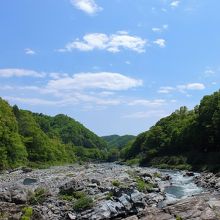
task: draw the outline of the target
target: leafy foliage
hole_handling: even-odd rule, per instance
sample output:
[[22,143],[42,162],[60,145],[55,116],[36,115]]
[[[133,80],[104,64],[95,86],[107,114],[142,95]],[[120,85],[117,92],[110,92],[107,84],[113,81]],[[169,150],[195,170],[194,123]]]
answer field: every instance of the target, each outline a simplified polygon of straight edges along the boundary
[[22,164],[25,164],[27,159],[27,153],[24,145],[22,141],[21,137],[18,132],[18,124],[14,115],[12,109],[8,104],[8,103],[0,98],[0,156],[1,154],[0,161],[0,169],[5,169],[5,168],[18,166]]
[[3,169],[11,168],[23,165],[30,165],[36,167],[41,167],[41,166],[58,164],[69,163],[82,160],[84,161],[89,160],[105,160],[107,156],[106,155],[107,145],[105,141],[86,128],[81,124],[68,116],[62,115],[58,115],[54,117],[33,113],[29,111],[19,109],[16,105],[12,107],[5,101],[0,98],[0,155],[1,153],[0,162],[0,170]]
[[209,96],[205,96],[201,101],[200,105],[195,107],[193,110],[189,111],[186,107],[182,107],[178,110],[177,110],[169,116],[161,119],[148,131],[141,134],[137,137],[133,144],[125,148],[123,156],[127,160],[135,158],[139,158],[142,165],[151,165],[166,168],[173,168],[190,169],[190,168],[203,170],[206,169],[213,171],[220,170],[220,90]]
[[126,135],[122,136],[116,135],[112,135],[108,136],[104,136],[102,137],[107,143],[109,148],[120,148],[124,147],[127,143],[135,139],[135,136],[131,135]]
[[49,193],[46,189],[40,187],[36,189],[35,189],[34,193],[32,193],[30,194],[29,203],[32,205],[42,204],[46,199],[48,197]]
[[32,214],[33,216],[33,211],[32,207],[24,207],[22,210],[23,214],[21,218],[21,220],[31,220]]
[[75,211],[82,211],[88,209],[92,207],[94,203],[93,199],[91,197],[84,193],[85,194],[80,194],[76,201],[73,203],[73,207]]

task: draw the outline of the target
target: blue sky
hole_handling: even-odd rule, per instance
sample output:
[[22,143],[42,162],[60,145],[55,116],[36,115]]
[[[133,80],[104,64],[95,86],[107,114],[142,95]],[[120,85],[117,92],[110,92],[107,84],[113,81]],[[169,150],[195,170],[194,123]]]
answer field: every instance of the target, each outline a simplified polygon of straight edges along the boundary
[[0,40],[0,96],[9,101],[10,104],[16,104],[21,108],[52,115],[60,113],[66,114],[79,121],[99,135],[118,134],[137,134],[146,130],[162,117],[167,115],[184,105],[190,108],[194,107],[204,95],[209,94],[219,89],[220,75],[220,16],[219,12],[220,4],[219,0],[208,1],[204,0],[55,0],[21,0],[17,1],[7,0],[2,0],[0,4],[0,25],[1,29]]

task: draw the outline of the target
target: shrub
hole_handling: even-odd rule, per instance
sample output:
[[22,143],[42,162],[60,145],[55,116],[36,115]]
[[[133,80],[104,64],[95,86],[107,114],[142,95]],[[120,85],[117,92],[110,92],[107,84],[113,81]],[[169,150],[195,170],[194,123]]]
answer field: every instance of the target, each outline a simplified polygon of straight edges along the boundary
[[161,178],[161,173],[156,172],[152,175],[156,178]]
[[147,183],[143,180],[141,178],[137,178],[136,183],[137,183],[137,187],[138,191],[143,192],[151,191],[154,186],[152,183]]
[[111,200],[113,196],[113,192],[109,192],[106,197],[106,200]]
[[32,207],[24,207],[22,210],[23,214],[21,218],[21,220],[30,220],[32,216],[33,212],[33,211]]
[[75,201],[73,205],[74,210],[77,211],[81,211],[91,208],[93,205],[93,199],[90,197],[86,195],[83,196]]
[[36,189],[35,189],[34,193],[31,194],[29,199],[29,203],[33,205],[40,204],[44,202],[48,196],[49,194],[47,190],[43,188],[38,188]]
[[122,184],[117,180],[113,180],[112,183],[113,186],[118,187]]
[[140,164],[140,159],[139,158],[135,158],[133,159],[127,160],[125,164],[129,166],[138,165]]

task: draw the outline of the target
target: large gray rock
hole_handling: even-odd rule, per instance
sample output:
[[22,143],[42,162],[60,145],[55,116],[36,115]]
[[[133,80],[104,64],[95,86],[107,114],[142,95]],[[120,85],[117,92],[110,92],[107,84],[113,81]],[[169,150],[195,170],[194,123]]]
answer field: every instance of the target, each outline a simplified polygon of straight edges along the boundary
[[142,212],[138,213],[138,219],[143,220],[176,220],[176,218],[171,215],[172,214],[166,213],[162,210],[155,207],[146,207]]
[[13,203],[0,202],[0,219],[4,220],[13,219],[13,220],[17,220],[21,219],[22,213],[21,207],[20,207]]
[[18,184],[8,189],[6,189],[0,192],[0,201],[9,202],[11,202],[17,204],[23,204],[27,203],[27,202],[29,198],[30,194],[33,191],[30,189],[25,187],[25,186]]
[[64,193],[68,194],[71,194],[76,191],[79,191],[84,189],[84,184],[81,182],[77,181],[74,179],[66,183],[60,187],[59,188],[60,192],[66,194]]
[[139,190],[133,190],[135,191],[131,194],[131,198],[132,204],[133,202],[135,206],[141,207],[145,207],[147,200],[146,201],[146,196],[145,194],[138,191]]

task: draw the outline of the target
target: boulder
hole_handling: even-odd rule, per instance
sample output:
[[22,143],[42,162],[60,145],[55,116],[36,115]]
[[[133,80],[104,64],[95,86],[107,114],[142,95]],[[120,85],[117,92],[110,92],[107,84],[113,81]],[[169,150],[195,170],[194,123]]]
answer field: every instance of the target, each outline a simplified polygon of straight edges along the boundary
[[80,191],[84,189],[84,184],[81,182],[77,181],[73,179],[73,180],[70,181],[66,183],[60,187],[59,188],[60,192],[66,194],[71,194],[76,191]]

